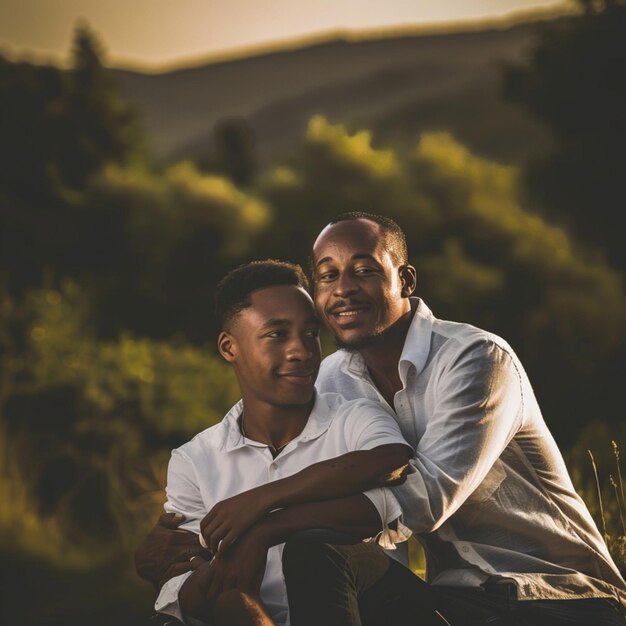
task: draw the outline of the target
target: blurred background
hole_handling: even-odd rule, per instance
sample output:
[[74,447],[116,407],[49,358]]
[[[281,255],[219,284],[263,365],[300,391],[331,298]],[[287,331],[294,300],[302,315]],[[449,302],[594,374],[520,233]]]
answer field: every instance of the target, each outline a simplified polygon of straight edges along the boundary
[[626,143],[626,4],[623,0],[438,2],[436,9],[400,1],[290,2],[118,2],[5,0],[0,7],[0,556],[3,563],[1,621],[6,624],[148,624],[154,592],[132,572],[132,550],[160,512],[169,451],[219,419],[238,396],[233,375],[215,354],[211,292],[226,271],[247,260],[272,257],[306,264],[312,238],[336,213],[363,210],[391,216],[404,228],[418,276],[418,291],[438,317],[470,322],[506,337],[525,364],[551,429],[565,453],[572,477],[619,560],[624,557],[623,496],[618,456],[626,443],[624,396],[626,344],[624,147]]

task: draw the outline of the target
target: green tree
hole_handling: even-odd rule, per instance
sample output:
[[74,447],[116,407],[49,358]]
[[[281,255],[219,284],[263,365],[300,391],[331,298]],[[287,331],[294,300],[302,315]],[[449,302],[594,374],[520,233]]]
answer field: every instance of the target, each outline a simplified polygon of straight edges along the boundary
[[555,216],[581,238],[607,250],[610,259],[621,271],[626,271],[626,250],[622,240],[626,227],[626,213],[624,209],[623,176],[624,149],[626,145],[626,36],[626,2],[622,0],[579,0],[581,11],[579,15],[549,23],[531,51],[527,63],[510,66],[505,75],[505,93],[507,97],[524,105],[553,131],[557,146],[552,153],[538,158],[528,166],[526,179],[534,199],[540,203],[544,212]]
[[244,117],[230,117],[219,121],[215,126],[213,131],[214,149],[214,155],[198,162],[205,169],[226,175],[234,184],[240,187],[249,187],[253,181],[257,170],[257,160],[255,150],[255,135],[250,125]]
[[66,182],[72,186],[81,188],[90,174],[98,170],[108,161],[123,165],[139,164],[146,156],[144,139],[134,109],[121,95],[112,75],[102,64],[102,47],[94,34],[86,24],[82,23],[77,26],[74,38],[71,75],[69,135],[72,140],[67,142],[63,160]]
[[[274,210],[274,227],[265,231],[263,253],[306,263],[312,238],[329,219],[344,211],[365,210],[390,216],[403,225],[418,273],[418,291],[441,317],[465,320],[495,332],[509,340],[527,367],[551,426],[564,443],[573,438],[580,427],[591,418],[619,419],[619,375],[626,362],[626,300],[619,274],[561,230],[523,207],[519,170],[478,157],[445,133],[425,133],[409,159],[401,159],[395,151],[373,146],[369,132],[350,133],[343,127],[315,117],[310,123],[303,148],[293,162],[275,169],[264,182],[263,193]],[[582,379],[586,385],[571,385]]]

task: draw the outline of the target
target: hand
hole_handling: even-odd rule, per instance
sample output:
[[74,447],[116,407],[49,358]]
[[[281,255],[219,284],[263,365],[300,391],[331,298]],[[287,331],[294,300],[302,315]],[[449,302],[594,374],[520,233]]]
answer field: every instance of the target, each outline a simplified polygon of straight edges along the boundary
[[136,550],[134,560],[137,573],[143,578],[154,585],[157,590],[170,578],[194,569],[188,560],[195,556],[199,556],[204,560],[212,558],[207,550],[203,549],[199,543],[198,535],[189,531],[178,529],[178,525],[184,521],[184,516],[178,513],[161,514],[157,523],[151,530]]
[[198,558],[193,560],[195,572],[184,582],[179,593],[180,606],[183,613],[204,621],[211,621],[214,603],[223,592],[235,589],[256,597],[259,593],[265,570],[269,545],[268,541],[264,534],[253,529],[243,536],[220,557],[201,564]]
[[252,489],[217,503],[202,520],[200,525],[203,538],[210,551],[217,556],[221,556],[233,543],[237,538],[241,536],[257,522],[269,512],[269,505],[264,502],[261,489]]

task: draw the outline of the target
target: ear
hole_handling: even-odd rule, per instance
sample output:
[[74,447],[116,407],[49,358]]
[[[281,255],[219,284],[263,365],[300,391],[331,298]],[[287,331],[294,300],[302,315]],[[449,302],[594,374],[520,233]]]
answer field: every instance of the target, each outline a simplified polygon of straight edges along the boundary
[[235,359],[235,341],[231,334],[226,331],[222,331],[218,337],[217,344],[218,350],[220,354],[227,362],[232,363]]
[[399,272],[402,288],[402,297],[407,298],[411,296],[415,290],[416,286],[416,269],[411,265],[406,264],[399,267]]

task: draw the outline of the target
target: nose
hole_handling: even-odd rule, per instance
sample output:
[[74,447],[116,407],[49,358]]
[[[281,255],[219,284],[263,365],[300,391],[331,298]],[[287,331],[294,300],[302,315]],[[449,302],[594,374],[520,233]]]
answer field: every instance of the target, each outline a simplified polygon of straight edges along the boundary
[[305,338],[298,336],[290,340],[287,350],[287,359],[293,361],[306,361],[312,358],[317,347],[317,342],[310,338]]
[[340,297],[345,297],[357,291],[358,289],[358,284],[350,273],[344,271],[339,274],[334,282],[333,294]]

